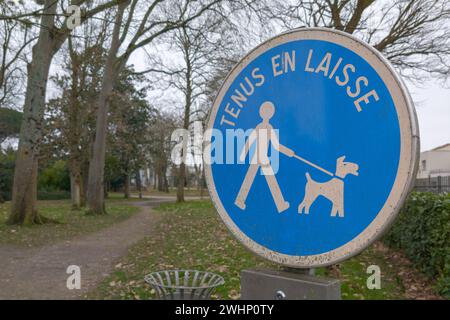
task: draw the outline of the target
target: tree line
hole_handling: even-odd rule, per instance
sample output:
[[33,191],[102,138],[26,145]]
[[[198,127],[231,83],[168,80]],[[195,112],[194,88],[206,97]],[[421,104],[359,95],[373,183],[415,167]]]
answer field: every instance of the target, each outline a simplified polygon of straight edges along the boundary
[[[367,42],[383,53],[408,81],[419,82],[431,76],[446,81],[450,73],[449,2],[444,0],[284,0],[41,0],[37,1],[1,1],[0,9],[0,142],[15,135],[18,139],[18,150],[0,151],[0,188],[11,188],[11,209],[8,224],[29,224],[46,222],[46,218],[39,214],[37,200],[39,177],[47,166],[63,160],[67,167],[73,208],[85,207],[90,214],[104,214],[107,190],[120,176],[127,196],[131,177],[141,186],[141,169],[153,168],[159,190],[168,190],[167,173],[169,169],[177,174],[177,201],[184,201],[184,188],[187,178],[185,161],[175,167],[171,161],[171,133],[177,126],[189,130],[194,121],[205,122],[214,97],[228,71],[251,48],[263,40],[285,30],[302,27],[329,27],[349,33]],[[196,176],[201,178],[203,165],[194,163]],[[4,173],[12,170],[15,174],[8,180]],[[189,155],[183,152],[179,156],[184,159]]]

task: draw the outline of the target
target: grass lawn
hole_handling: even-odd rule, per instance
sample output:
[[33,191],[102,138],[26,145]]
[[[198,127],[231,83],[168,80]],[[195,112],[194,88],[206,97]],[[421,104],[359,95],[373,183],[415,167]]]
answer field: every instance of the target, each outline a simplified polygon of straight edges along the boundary
[[[186,188],[185,186],[184,191],[184,195],[187,196],[199,196],[203,195],[206,199],[207,198],[209,197],[209,193],[207,189],[203,187],[203,191],[194,187]],[[149,189],[149,191],[143,193],[145,196],[145,194],[152,195],[167,195],[176,196],[177,194],[177,188],[169,188],[169,192],[168,193],[159,191],[154,189]]]
[[56,220],[61,223],[55,224],[51,223],[42,225],[27,226],[23,227],[19,226],[11,226],[4,224],[9,214],[10,202],[0,204],[0,245],[4,244],[8,244],[31,247],[56,242],[54,241],[69,239],[78,235],[90,233],[124,220],[140,209],[117,199],[113,199],[106,202],[107,215],[95,216],[85,215],[84,210],[71,210],[71,205],[69,200],[46,201],[39,201],[38,206],[39,212],[45,216]]
[[[170,187],[169,192],[164,192],[156,190],[152,188],[149,188],[148,191],[144,191],[142,192],[143,196],[171,196],[175,197],[177,194],[177,189],[175,188],[171,188]],[[185,188],[184,193],[185,197],[193,196],[197,197],[204,196],[205,198],[209,198],[209,194],[207,189],[205,188],[204,187],[203,192],[194,187],[195,188]],[[118,192],[116,193],[110,192],[110,196],[123,198],[123,193]],[[134,191],[131,192],[131,193],[133,197],[138,196],[138,192]]]
[[[153,271],[168,269],[181,269],[185,268],[211,271],[222,275],[226,281],[225,285],[218,289],[213,297],[217,299],[236,299],[240,297],[240,270],[247,268],[278,268],[277,266],[256,256],[247,250],[232,237],[216,213],[210,201],[193,201],[183,204],[169,204],[163,205],[156,209],[156,214],[160,215],[161,219],[154,236],[146,238],[129,250],[129,255],[125,257],[116,265],[112,274],[103,281],[97,289],[87,295],[86,298],[103,299],[148,299],[154,297],[154,293],[143,280],[144,275]],[[321,276],[326,276],[330,274],[341,279],[342,283],[342,299],[401,299],[405,297],[401,279],[396,275],[395,266],[389,264],[375,248],[370,248],[362,254],[349,260],[342,264],[339,271],[320,268],[315,273]],[[382,275],[381,290],[370,290],[366,288],[367,267],[373,264],[380,266]]]

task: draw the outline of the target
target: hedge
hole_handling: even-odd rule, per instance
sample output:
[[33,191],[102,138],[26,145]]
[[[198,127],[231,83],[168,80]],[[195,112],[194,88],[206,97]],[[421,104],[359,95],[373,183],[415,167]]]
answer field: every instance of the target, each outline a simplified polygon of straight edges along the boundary
[[398,218],[388,233],[384,238],[384,242],[389,246],[394,248],[401,249],[411,261],[415,267],[429,277],[436,280],[436,287],[439,293],[450,299],[450,194],[439,194],[412,192],[401,211]]

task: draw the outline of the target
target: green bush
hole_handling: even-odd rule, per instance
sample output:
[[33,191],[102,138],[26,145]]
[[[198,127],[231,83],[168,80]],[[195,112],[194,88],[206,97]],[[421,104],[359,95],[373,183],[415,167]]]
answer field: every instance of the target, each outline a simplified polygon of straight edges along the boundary
[[[59,160],[41,171],[38,178],[38,200],[51,200],[70,199],[70,177],[66,161]],[[0,150],[0,202],[11,200],[16,155],[16,151],[10,148],[4,151]]]
[[431,278],[436,279],[436,288],[443,295],[450,299],[450,194],[438,194],[413,192],[408,199],[401,211],[397,220],[389,232],[384,238],[384,242],[389,246],[395,248],[402,249],[407,257],[411,260],[415,267]]
[[61,200],[70,199],[71,197],[71,195],[69,191],[61,190],[57,190],[55,191],[38,191],[38,192],[37,196],[38,200]]
[[44,169],[39,173],[38,180],[38,190],[43,192],[58,191],[62,190],[69,191],[70,189],[70,179],[69,170],[66,162],[62,160],[58,160],[51,165]]
[[11,199],[13,178],[14,176],[15,158],[15,151],[10,148],[4,151],[0,150],[0,203],[3,201],[7,201]]
[[17,111],[13,109],[0,107],[0,142],[3,142],[6,138],[11,137],[17,136],[19,133],[23,115],[22,112]]
[[37,196],[38,200],[62,200],[71,198],[70,189],[70,179],[69,170],[66,162],[62,160],[58,160],[51,165],[41,171],[38,177],[38,192]]

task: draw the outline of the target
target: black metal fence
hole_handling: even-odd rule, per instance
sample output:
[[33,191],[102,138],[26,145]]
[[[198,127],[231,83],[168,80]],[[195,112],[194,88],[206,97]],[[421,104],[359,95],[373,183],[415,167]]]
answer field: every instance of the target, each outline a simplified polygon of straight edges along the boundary
[[450,192],[450,176],[438,176],[436,177],[432,177],[420,179],[416,179],[415,186],[414,190],[418,191],[427,192],[441,193]]

